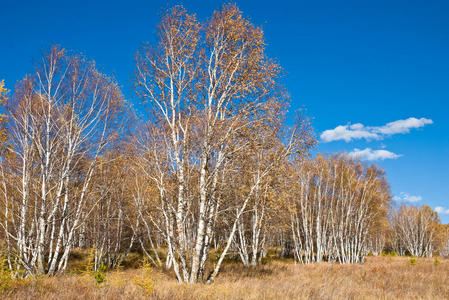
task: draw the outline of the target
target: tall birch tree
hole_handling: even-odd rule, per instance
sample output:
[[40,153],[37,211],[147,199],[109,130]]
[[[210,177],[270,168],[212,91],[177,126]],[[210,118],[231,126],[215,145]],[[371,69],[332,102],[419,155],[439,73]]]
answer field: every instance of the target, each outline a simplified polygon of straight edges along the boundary
[[[250,137],[249,133],[264,122],[271,123],[268,111],[286,100],[285,93],[280,93],[278,88],[279,66],[265,56],[262,30],[251,24],[235,6],[229,5],[214,13],[207,23],[201,24],[193,14],[189,14],[181,7],[176,7],[168,11],[159,25],[159,44],[155,47],[144,46],[137,55],[136,85],[139,93],[148,104],[150,119],[140,137],[140,146],[148,158],[142,167],[159,190],[160,206],[164,222],[163,231],[178,281],[194,283],[203,278],[205,266],[214,233],[214,223],[217,218],[221,201],[219,188],[229,173],[233,158],[248,148]],[[240,198],[240,204],[236,209],[235,218],[231,225],[222,254],[209,278],[213,280],[233,240],[237,227],[237,222],[255,192],[273,164],[258,171],[246,195]],[[284,154],[291,151],[293,143],[283,148]]]

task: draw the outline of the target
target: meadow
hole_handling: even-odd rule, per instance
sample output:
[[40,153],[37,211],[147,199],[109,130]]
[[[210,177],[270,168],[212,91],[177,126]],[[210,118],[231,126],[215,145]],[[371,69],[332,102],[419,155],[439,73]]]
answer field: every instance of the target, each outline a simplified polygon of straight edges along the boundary
[[246,268],[239,263],[229,262],[225,264],[221,273],[212,284],[179,284],[171,273],[144,266],[133,268],[123,268],[115,271],[105,272],[101,275],[76,271],[75,263],[67,274],[53,277],[43,277],[9,282],[9,286],[0,293],[1,299],[449,299],[449,259],[440,258],[421,258],[382,256],[368,256],[363,264],[348,264],[322,263],[305,265],[295,264],[290,260],[274,260],[256,267]]

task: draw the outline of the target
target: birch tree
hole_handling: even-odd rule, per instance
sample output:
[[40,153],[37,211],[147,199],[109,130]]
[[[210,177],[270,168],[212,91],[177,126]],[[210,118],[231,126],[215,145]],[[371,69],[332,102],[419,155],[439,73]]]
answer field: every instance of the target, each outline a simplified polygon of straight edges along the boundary
[[374,226],[378,218],[386,217],[390,197],[387,184],[383,176],[383,172],[374,166],[367,167],[360,163],[341,156],[326,158],[318,155],[314,160],[301,161],[293,178],[294,190],[291,196],[291,227],[295,248],[295,255],[297,260],[303,263],[319,262],[323,260],[351,263],[362,262],[367,250],[368,237],[376,230]]
[[133,176],[131,167],[131,163],[123,145],[118,145],[121,149],[113,149],[99,158],[97,167],[92,180],[92,189],[87,209],[83,213],[88,216],[85,223],[81,225],[78,231],[78,246],[81,248],[93,248],[93,264],[95,271],[102,265],[109,269],[113,269],[120,265],[133,248],[137,241],[137,232],[133,229],[139,224],[133,203],[132,195],[133,191]]
[[[160,209],[163,215],[164,225],[163,231],[177,279],[183,282],[196,282],[202,278],[214,232],[214,226],[221,200],[219,188],[232,165],[232,158],[248,148],[248,132],[265,122],[270,122],[267,112],[273,104],[285,101],[285,93],[278,93],[277,82],[280,67],[265,56],[262,30],[251,24],[235,6],[224,6],[222,10],[214,12],[207,24],[201,25],[194,15],[189,14],[181,7],[171,8],[163,18],[159,27],[159,44],[155,47],[144,47],[137,55],[137,90],[149,105],[150,119],[140,141],[140,146],[149,156],[144,167],[149,177],[159,189]],[[264,168],[258,172],[247,194],[241,197],[223,251],[209,280],[215,277],[225,256],[233,241],[239,219],[263,178],[268,175],[268,169]],[[289,146],[283,150],[291,151]]]
[[[242,261],[245,266],[254,266],[260,263],[266,252],[265,245],[267,238],[267,230],[274,215],[282,215],[282,210],[287,208],[283,205],[282,190],[282,178],[286,176],[286,170],[285,166],[292,157],[298,159],[306,157],[309,150],[315,143],[309,121],[303,115],[299,115],[292,136],[287,133],[288,129],[283,122],[284,113],[279,108],[269,114],[277,118],[271,118],[271,122],[255,128],[254,136],[248,139],[252,142],[250,146],[237,161],[237,174],[241,179],[233,177],[228,185],[233,187],[234,191],[248,189],[255,184],[255,190],[250,198],[245,210],[237,220],[237,233],[235,237],[235,245]],[[268,171],[259,181],[251,179],[261,171]]]
[[424,205],[420,207],[412,206],[402,205],[393,211],[392,216],[392,223],[394,234],[394,236],[399,253],[405,254],[407,251],[410,255],[417,256],[426,256],[431,257],[433,253],[437,227],[439,220],[438,214],[429,207]]
[[11,249],[15,258],[16,272],[23,274],[47,274],[52,275],[65,270],[70,251],[74,245],[75,234],[84,221],[87,200],[89,196],[91,180],[97,166],[99,157],[117,133],[117,116],[123,106],[123,99],[115,81],[97,71],[94,63],[78,55],[70,55],[63,48],[53,47],[49,52],[43,55],[35,73],[28,76],[21,82],[9,106],[11,146],[13,156],[3,177],[3,186],[5,190],[14,190],[10,195],[6,195],[11,206],[10,218],[6,218],[2,225],[12,242]]
[[438,251],[440,255],[447,257],[449,256],[449,228],[448,224],[439,224],[439,236]]

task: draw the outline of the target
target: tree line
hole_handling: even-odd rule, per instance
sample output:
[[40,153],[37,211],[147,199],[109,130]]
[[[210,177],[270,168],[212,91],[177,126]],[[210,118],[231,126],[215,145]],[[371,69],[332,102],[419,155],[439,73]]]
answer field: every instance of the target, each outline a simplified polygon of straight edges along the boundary
[[0,93],[6,112],[0,120],[2,141],[0,223],[2,230],[2,249],[13,276],[53,275],[65,272],[73,248],[92,249],[94,270],[100,267],[117,268],[130,252],[140,252],[156,267],[171,269],[179,282],[213,282],[226,257],[235,257],[248,267],[261,264],[271,248],[280,256],[291,256],[301,264],[326,261],[344,263],[359,263],[369,254],[377,255],[386,250],[417,256],[449,255],[449,230],[429,207],[402,206],[393,208],[389,187],[383,171],[375,165],[368,165],[341,154],[311,157],[310,152],[316,143],[310,121],[303,113],[297,113],[293,122],[288,122],[289,95],[281,83],[282,69],[276,61],[267,57],[262,29],[253,25],[233,4],[214,12],[207,22],[202,22],[179,5],[167,11],[158,27],[158,44],[141,46],[136,55],[134,88],[140,100],[134,107],[123,95],[115,79],[99,71],[95,63],[81,55],[56,46],[43,55],[35,70],[18,83],[8,100],[4,84],[0,84]]

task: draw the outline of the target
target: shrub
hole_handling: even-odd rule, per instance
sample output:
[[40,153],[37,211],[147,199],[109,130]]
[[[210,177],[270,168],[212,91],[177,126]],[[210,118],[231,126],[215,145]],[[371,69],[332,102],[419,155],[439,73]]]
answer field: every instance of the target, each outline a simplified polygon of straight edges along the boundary
[[12,275],[8,265],[7,257],[1,254],[0,255],[0,290],[6,290],[10,288],[10,286],[12,279]]
[[394,257],[399,256],[397,252],[393,251],[382,251],[381,256],[385,256]]
[[92,273],[97,284],[100,284],[104,282],[106,278],[106,273],[107,269],[102,262],[96,271],[95,269]]
[[153,294],[155,285],[155,281],[153,278],[153,271],[151,267],[151,262],[146,258],[145,257],[142,268],[142,272],[139,277],[134,280],[135,284],[141,287],[144,291],[145,295],[149,297]]
[[102,261],[100,265],[96,264],[95,265],[94,253],[95,249],[92,249],[87,261],[87,264],[81,264],[81,268],[79,272],[86,275],[91,276],[95,279],[96,284],[98,285],[104,282],[106,278],[107,274],[107,268]]
[[436,266],[440,263],[437,256],[436,258],[435,256],[434,261],[434,265]]

